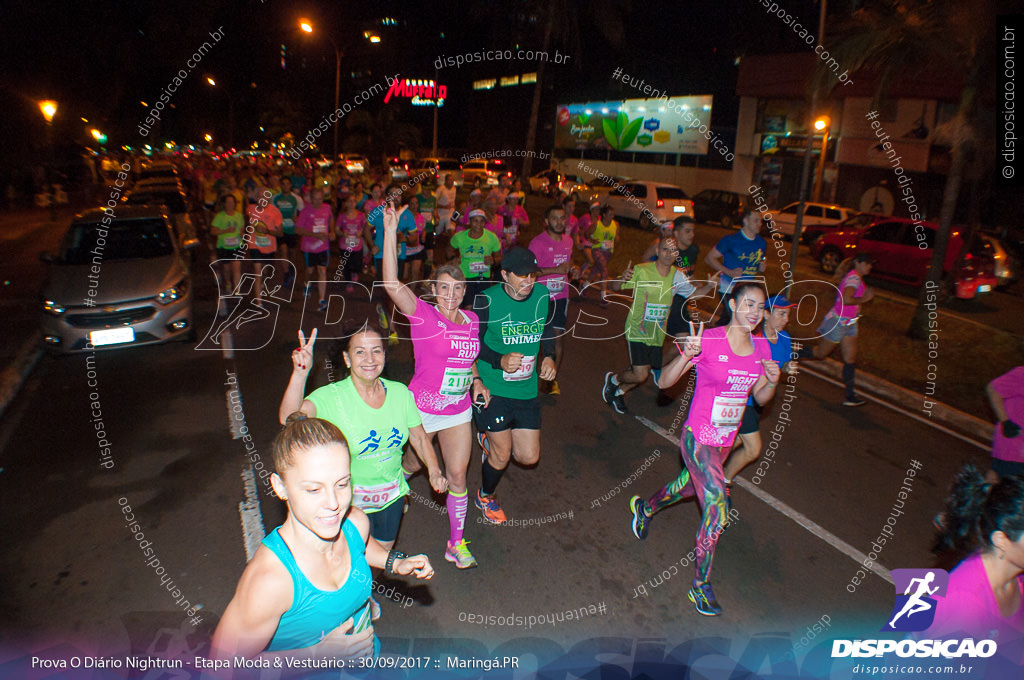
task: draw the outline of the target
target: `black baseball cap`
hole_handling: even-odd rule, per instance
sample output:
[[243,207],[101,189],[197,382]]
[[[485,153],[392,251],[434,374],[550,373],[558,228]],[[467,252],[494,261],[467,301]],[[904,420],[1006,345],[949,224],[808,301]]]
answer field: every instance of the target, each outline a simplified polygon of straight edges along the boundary
[[525,276],[539,271],[540,270],[533,252],[523,247],[514,247],[504,254],[501,264],[501,270],[510,272],[520,276]]

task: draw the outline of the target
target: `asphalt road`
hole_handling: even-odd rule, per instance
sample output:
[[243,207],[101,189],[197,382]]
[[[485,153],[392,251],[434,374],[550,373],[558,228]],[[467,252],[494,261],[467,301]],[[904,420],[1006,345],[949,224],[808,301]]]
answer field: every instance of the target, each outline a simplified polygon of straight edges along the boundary
[[[626,505],[631,494],[648,495],[679,473],[678,431],[686,410],[681,400],[659,409],[651,384],[628,394],[629,415],[617,415],[599,398],[603,372],[626,367],[625,342],[569,337],[559,380],[562,396],[543,396],[542,460],[536,469],[511,468],[498,490],[504,509],[523,526],[497,527],[481,524],[471,506],[466,535],[481,567],[461,573],[443,559],[448,517],[425,500],[433,497],[422,474],[411,481],[414,496],[397,545],[406,552],[427,552],[438,572],[429,583],[385,581],[378,631],[386,654],[513,655],[535,664],[568,655],[586,660],[601,652],[632,660],[661,659],[671,648],[676,659],[706,645],[736,660],[766,639],[786,650],[826,616],[829,636],[876,634],[892,607],[892,587],[885,569],[933,566],[931,517],[940,507],[950,478],[963,461],[985,462],[987,451],[878,405],[844,410],[841,388],[801,374],[787,427],[754,493],[749,482],[734,489],[735,522],[721,537],[712,579],[725,614],[711,619],[698,616],[686,598],[692,566],[678,566],[692,549],[700,514],[692,502],[657,515],[644,543],[632,537]],[[200,655],[246,563],[246,546],[282,522],[283,506],[251,475],[252,465],[230,411],[228,376],[237,379],[245,421],[265,462],[278,427],[277,406],[288,377],[296,331],[326,322],[296,298],[273,319],[253,323],[235,336],[233,353],[178,344],[99,352],[89,367],[85,356],[43,357],[0,423],[0,610],[0,638],[20,653],[75,649],[85,652]],[[866,553],[888,518],[914,459],[920,467],[877,568],[849,592],[859,552]],[[212,326],[216,309],[214,279],[200,267],[196,273],[199,334]],[[607,337],[622,332],[622,308],[601,308],[590,294],[570,307],[607,322]],[[411,346],[405,341],[388,355],[388,377],[406,381],[412,372]],[[130,506],[154,552],[146,558],[124,521],[123,506]],[[92,401],[99,402],[112,467],[103,467]],[[27,253],[53,235],[39,231],[7,253]],[[322,340],[310,389],[327,381]],[[541,618],[535,625],[472,622],[507,616]],[[368,314],[372,307],[350,295],[345,315]],[[471,493],[479,487],[479,457],[474,456],[469,475]],[[769,432],[779,412],[778,403],[761,428]],[[96,371],[96,386],[87,385],[88,370]],[[200,606],[192,623],[184,610]],[[700,228],[703,240],[716,228]]]
[[[0,557],[4,637],[34,649],[44,641],[125,649],[162,629],[182,628],[186,616],[147,563],[123,521],[122,505],[130,505],[167,574],[190,604],[202,603],[197,641],[215,625],[246,562],[245,536],[279,524],[283,506],[259,485],[258,529],[243,526],[239,506],[247,500],[242,474],[251,467],[241,440],[232,438],[226,377],[236,375],[247,424],[264,456],[278,427],[275,411],[290,370],[289,355],[300,320],[300,302],[282,310],[271,344],[259,351],[198,351],[184,344],[97,353],[97,387],[86,386],[86,357],[44,357],[3,423],[0,530],[6,548]],[[472,640],[481,645],[536,636],[565,647],[593,637],[660,638],[676,643],[696,637],[798,632],[826,614],[834,629],[877,626],[892,604],[891,584],[871,573],[853,595],[845,589],[858,567],[850,556],[742,487],[734,492],[739,521],[722,536],[713,578],[725,615],[714,620],[699,617],[686,600],[690,568],[669,569],[690,551],[700,515],[691,503],[658,514],[645,543],[631,536],[626,502],[632,493],[650,494],[680,471],[676,446],[635,417],[642,416],[678,434],[680,402],[658,409],[650,384],[628,396],[629,416],[616,415],[599,397],[603,373],[625,365],[623,341],[569,338],[560,380],[562,396],[543,396],[542,458],[537,470],[512,469],[498,490],[509,517],[536,524],[506,528],[481,525],[472,508],[467,534],[481,567],[460,573],[442,559],[448,517],[417,499],[406,516],[398,545],[405,551],[427,551],[438,571],[431,583],[401,589],[414,604],[386,603],[378,629],[391,652],[410,651],[410,639],[442,637]],[[909,499],[879,560],[888,568],[930,565],[930,520],[955,469],[966,459],[982,459],[986,452],[879,406],[843,410],[840,389],[807,375],[800,377],[791,422],[758,488],[836,538],[865,553],[886,520],[913,458],[920,462]],[[605,610],[582,619],[528,627],[469,624],[469,616],[542,615],[592,605]],[[90,409],[99,400],[113,468],[103,468]],[[389,355],[389,375],[407,380],[413,367],[407,341]],[[587,299],[573,305],[606,319],[615,333],[623,315]],[[212,321],[214,306],[209,300],[198,305],[200,322]],[[422,475],[411,486],[424,499],[432,496]],[[479,458],[470,468],[471,491],[479,485]],[[313,385],[327,380],[320,352]],[[305,329],[314,323],[308,308]],[[352,314],[370,310],[360,303]]]

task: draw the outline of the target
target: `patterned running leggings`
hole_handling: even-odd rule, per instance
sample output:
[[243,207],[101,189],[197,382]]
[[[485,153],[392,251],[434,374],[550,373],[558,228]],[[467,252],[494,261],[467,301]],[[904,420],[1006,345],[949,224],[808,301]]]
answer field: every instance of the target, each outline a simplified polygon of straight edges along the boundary
[[652,515],[670,505],[695,496],[702,509],[703,518],[696,537],[695,562],[695,577],[698,582],[706,582],[709,578],[717,540],[724,527],[727,513],[724,476],[722,464],[728,448],[707,446],[697,442],[691,429],[684,427],[681,445],[681,452],[684,468],[678,478],[665,486],[647,500],[645,504],[648,514]]

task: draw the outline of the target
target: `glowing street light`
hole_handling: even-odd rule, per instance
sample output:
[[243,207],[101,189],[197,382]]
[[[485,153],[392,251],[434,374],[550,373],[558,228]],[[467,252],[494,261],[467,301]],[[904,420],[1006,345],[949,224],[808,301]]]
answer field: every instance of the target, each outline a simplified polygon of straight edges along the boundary
[[45,119],[48,124],[51,123],[58,109],[58,105],[56,101],[52,100],[42,100],[38,102],[40,110]]
[[313,28],[311,24],[308,20],[302,19],[300,21],[300,27],[304,32],[312,34]]
[[208,143],[212,142],[213,138],[211,134],[207,133],[204,136],[204,140]]
[[820,201],[823,185],[823,178],[829,133],[830,120],[827,116],[823,116],[814,121],[814,129],[819,132],[823,133],[822,144],[820,155],[816,182],[814,188],[812,201],[816,202]]
[[[233,141],[233,99],[230,93],[227,89],[222,87],[221,89],[225,94],[229,103],[229,125],[228,144],[231,145]],[[208,75],[206,78],[206,82],[212,87],[217,88],[217,83],[213,77]]]

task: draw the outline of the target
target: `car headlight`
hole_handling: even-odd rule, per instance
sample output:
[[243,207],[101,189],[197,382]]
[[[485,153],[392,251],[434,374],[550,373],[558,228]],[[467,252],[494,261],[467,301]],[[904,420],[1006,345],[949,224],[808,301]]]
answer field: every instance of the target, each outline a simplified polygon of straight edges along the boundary
[[55,301],[43,299],[43,311],[55,316],[59,316],[64,314],[66,310],[65,306]]
[[166,305],[176,301],[184,297],[188,291],[188,286],[187,279],[183,279],[176,284],[162,291],[156,297],[157,302],[161,304]]

